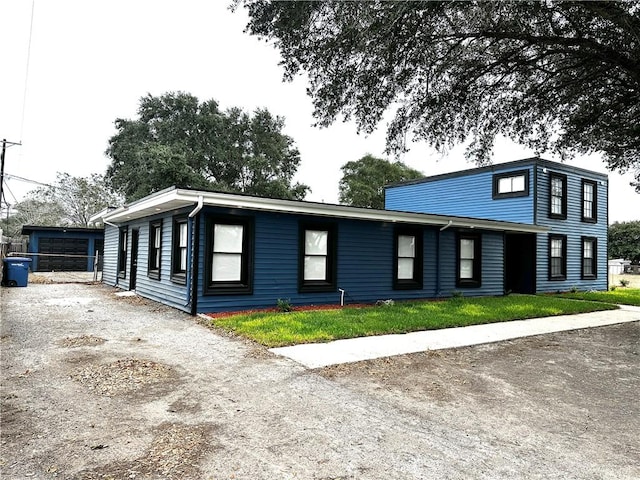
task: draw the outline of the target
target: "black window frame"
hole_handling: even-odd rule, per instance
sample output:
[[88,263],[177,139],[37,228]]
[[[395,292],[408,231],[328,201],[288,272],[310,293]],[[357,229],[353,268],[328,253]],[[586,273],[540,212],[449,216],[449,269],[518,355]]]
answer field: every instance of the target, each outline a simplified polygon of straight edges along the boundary
[[[497,199],[523,197],[529,196],[529,170],[522,170],[512,171],[501,173],[495,173],[493,176],[493,188],[492,199]],[[523,191],[510,192],[504,193],[499,193],[499,183],[501,179],[518,177],[520,176],[524,176],[525,187]]]
[[[458,232],[456,239],[456,287],[461,288],[477,288],[481,287],[482,281],[482,236],[480,233],[462,232]],[[473,273],[472,278],[461,278],[460,274],[461,264],[461,240],[473,240],[474,244]]]
[[[298,291],[301,293],[310,293],[333,292],[337,290],[337,225],[334,223],[300,223],[299,228],[298,272]],[[320,231],[327,231],[327,252],[325,266],[325,280],[304,280],[304,268],[306,252],[305,249],[305,233],[307,230]]]
[[[402,227],[397,227],[394,232],[393,257],[394,261],[393,266],[393,288],[398,290],[423,289],[423,230],[418,228]],[[398,248],[399,246],[399,237],[406,236],[414,237],[415,244],[413,262],[413,277],[410,279],[402,279],[398,278],[399,259],[400,259]],[[404,258],[411,258],[409,257],[401,257]]]
[[[174,216],[172,222],[172,234],[171,257],[171,281],[180,284],[186,284],[186,277],[189,261],[188,255],[189,251],[189,225],[188,218],[186,215]],[[185,224],[187,225],[187,231],[186,235],[187,239],[186,252],[187,257],[186,259],[184,271],[180,269],[180,249],[183,248],[179,246],[180,234],[180,225]]]
[[[582,222],[591,223],[597,223],[597,206],[598,208],[597,200],[598,196],[597,189],[597,182],[592,180],[584,179],[583,178],[581,188],[581,210],[582,208],[581,215]],[[592,193],[593,196],[591,202],[592,215],[589,217],[585,216],[585,204],[586,200],[585,195],[585,186],[590,184],[593,188]]]
[[[590,280],[597,279],[597,237],[587,236],[581,236],[581,278],[583,279]],[[591,261],[592,273],[585,273],[585,242],[591,242],[592,246],[592,254]]]
[[[205,227],[205,246],[206,244],[204,295],[252,294],[254,281],[253,277],[255,241],[254,237],[255,227],[255,221],[253,216],[236,216],[216,215],[207,217]],[[226,225],[243,226],[243,231],[240,280],[235,281],[212,281],[215,235],[215,225]]]
[[129,238],[128,231],[128,227],[126,226],[124,227],[119,227],[118,238],[118,270],[117,274],[118,278],[126,278],[127,259],[128,253],[128,242]]
[[[158,220],[152,221],[149,224],[149,235],[148,258],[147,264],[148,264],[147,274],[149,278],[160,280],[161,276],[162,246],[162,219]],[[156,255],[157,252],[158,264],[156,269],[154,264],[152,267],[152,260]],[[155,246],[155,240],[156,232],[158,232],[160,243],[158,247]]]
[[[567,208],[568,190],[567,175],[562,174],[554,172],[551,172],[549,179],[549,218],[562,220],[567,218]],[[559,179],[562,184],[561,211],[560,213],[554,213],[553,210],[553,187],[554,179]]]
[[[549,234],[548,239],[548,281],[562,281],[566,280],[567,276],[567,236],[560,234]],[[553,270],[552,259],[557,257],[552,257],[552,246],[553,240],[562,240],[562,253],[561,273],[554,276]]]

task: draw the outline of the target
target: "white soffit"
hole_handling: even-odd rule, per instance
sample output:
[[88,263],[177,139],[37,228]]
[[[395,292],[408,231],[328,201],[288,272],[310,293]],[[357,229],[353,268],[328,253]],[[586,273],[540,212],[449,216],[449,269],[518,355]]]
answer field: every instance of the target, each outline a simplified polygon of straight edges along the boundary
[[178,189],[172,189],[159,192],[128,205],[109,212],[103,217],[105,221],[113,223],[125,223],[129,221],[189,207],[195,207],[202,196],[204,206],[210,206],[307,215],[358,220],[369,220],[396,223],[404,223],[451,227],[475,228],[502,231],[537,233],[548,231],[546,227],[527,224],[441,215],[425,214],[363,208],[329,204],[300,201],[264,198],[245,195]]

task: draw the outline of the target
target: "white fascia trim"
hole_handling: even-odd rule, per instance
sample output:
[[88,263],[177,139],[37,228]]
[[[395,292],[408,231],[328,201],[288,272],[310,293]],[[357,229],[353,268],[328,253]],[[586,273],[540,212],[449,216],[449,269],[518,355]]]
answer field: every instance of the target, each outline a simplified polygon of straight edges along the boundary
[[370,220],[397,223],[405,223],[442,226],[446,225],[464,228],[475,228],[502,231],[510,231],[530,233],[547,232],[548,228],[535,225],[461,217],[382,210],[329,204],[265,198],[225,193],[173,189],[146,198],[133,204],[115,210],[106,215],[104,219],[113,222],[127,221],[127,216],[136,217],[138,213],[151,210],[160,212],[200,203],[203,198],[205,206],[211,206],[308,215],[359,220]]

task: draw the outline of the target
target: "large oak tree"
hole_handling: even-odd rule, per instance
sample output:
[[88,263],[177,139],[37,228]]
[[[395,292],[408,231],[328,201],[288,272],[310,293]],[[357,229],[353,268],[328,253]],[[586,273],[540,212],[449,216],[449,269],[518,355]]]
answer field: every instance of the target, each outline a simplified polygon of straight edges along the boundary
[[303,199],[309,187],[292,181],[300,162],[300,156],[293,139],[283,133],[284,118],[272,115],[267,109],[259,109],[250,114],[235,107],[222,112],[215,100],[201,102],[194,96],[180,91],[156,97],[149,95],[141,98],[137,119],[117,119],[115,123],[117,132],[110,140],[106,153],[112,160],[106,175],[114,189],[124,195],[129,202],[170,186],[211,189],[244,193],[275,198]]
[[640,183],[640,3],[636,1],[617,2],[541,1],[431,1],[427,2],[385,1],[350,2],[332,1],[284,2],[265,0],[235,0],[246,7],[250,17],[247,31],[275,42],[282,55],[285,78],[291,79],[300,72],[306,72],[319,125],[330,125],[339,115],[356,121],[361,130],[372,133],[388,109],[394,113],[386,133],[389,152],[405,150],[407,136],[443,149],[468,141],[467,155],[481,164],[490,162],[495,136],[502,134],[541,153],[559,154],[563,160],[577,154],[600,153],[610,168],[623,172],[632,169]]
[[349,161],[341,167],[343,175],[339,183],[339,197],[340,203],[353,206],[384,209],[384,187],[390,184],[424,177],[423,173],[412,168],[401,162],[391,162],[368,154],[356,161]]

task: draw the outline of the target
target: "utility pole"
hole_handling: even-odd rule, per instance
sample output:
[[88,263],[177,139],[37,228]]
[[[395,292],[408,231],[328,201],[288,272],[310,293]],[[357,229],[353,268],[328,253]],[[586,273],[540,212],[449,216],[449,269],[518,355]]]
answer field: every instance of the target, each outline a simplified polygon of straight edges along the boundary
[[[4,180],[5,160],[5,156],[7,145],[11,146],[16,145],[20,145],[22,143],[10,142],[3,138],[2,143],[2,149],[0,155],[0,207],[4,199]],[[8,205],[8,202],[4,202]]]

